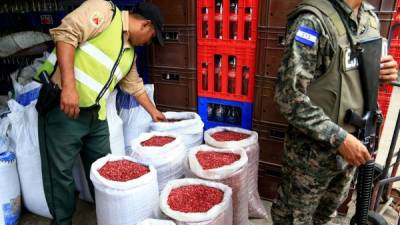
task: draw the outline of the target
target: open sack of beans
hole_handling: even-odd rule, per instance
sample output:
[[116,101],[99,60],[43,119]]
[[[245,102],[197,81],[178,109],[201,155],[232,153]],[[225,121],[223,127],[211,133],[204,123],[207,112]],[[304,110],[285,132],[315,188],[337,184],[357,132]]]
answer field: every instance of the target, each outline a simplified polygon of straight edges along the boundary
[[153,217],[157,218],[159,215],[159,196],[156,171],[153,166],[149,166],[137,163],[130,157],[126,156],[115,156],[109,155],[99,159],[92,164],[90,178],[92,180],[95,190],[96,211],[97,219],[97,224],[102,225],[129,225],[136,224],[145,219]]
[[132,152],[131,156],[137,161],[141,163],[154,166],[157,171],[158,182],[160,191],[162,190],[166,183],[170,180],[176,179],[184,177],[183,163],[186,156],[186,149],[180,137],[174,134],[153,132],[151,133],[144,133],[132,142]]
[[231,197],[232,193],[232,189],[224,184],[198,179],[177,179],[169,182],[163,190],[160,197],[160,208],[165,215],[174,220],[177,225],[233,225],[232,220],[232,201]]
[[245,150],[240,148],[232,149],[217,149],[206,145],[202,145],[191,149],[188,155],[188,166],[190,170],[190,176],[198,177],[199,178],[222,183],[232,188],[233,216],[233,224],[238,225],[249,225],[248,214],[248,197],[247,172],[247,164],[248,160]]
[[259,156],[260,152],[258,140],[258,134],[255,132],[240,128],[228,127],[218,127],[207,130],[204,134],[205,144],[218,148],[244,148],[248,157],[248,174],[247,179],[249,195],[249,217],[254,218],[258,218],[262,219],[267,217],[267,213],[263,205],[260,197],[258,191],[258,170]]
[[147,219],[143,221],[136,225],[176,225],[175,223],[169,220],[163,220],[151,219]]
[[153,122],[151,125],[151,130],[154,131],[172,133],[180,135],[187,148],[193,147],[202,144],[203,140],[203,130],[204,124],[198,114],[193,112],[166,112],[164,114],[168,121],[160,122]]

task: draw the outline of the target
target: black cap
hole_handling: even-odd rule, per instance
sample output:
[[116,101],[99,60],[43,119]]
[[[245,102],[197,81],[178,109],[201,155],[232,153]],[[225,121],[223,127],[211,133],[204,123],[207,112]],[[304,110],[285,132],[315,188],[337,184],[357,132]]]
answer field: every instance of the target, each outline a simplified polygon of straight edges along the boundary
[[162,34],[162,29],[164,21],[160,11],[158,7],[155,5],[151,3],[145,2],[138,4],[135,11],[134,12],[138,14],[151,21],[156,31],[156,35],[153,39],[153,42],[157,43],[164,46],[164,42]]

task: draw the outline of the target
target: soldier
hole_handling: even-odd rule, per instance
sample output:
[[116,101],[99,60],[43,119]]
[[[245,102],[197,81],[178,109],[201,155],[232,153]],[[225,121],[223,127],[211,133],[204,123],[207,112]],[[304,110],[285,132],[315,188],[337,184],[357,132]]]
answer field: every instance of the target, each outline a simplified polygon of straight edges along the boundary
[[[365,1],[359,0],[304,0],[301,5],[289,15],[285,50],[275,92],[275,100],[279,106],[281,112],[288,121],[289,125],[285,140],[285,146],[283,164],[283,181],[278,191],[278,198],[274,203],[271,211],[274,224],[279,225],[297,225],[328,224],[336,210],[347,195],[348,191],[356,167],[363,164],[372,158],[361,142],[352,135],[355,131],[354,127],[344,124],[343,119],[345,110],[353,109],[362,115],[364,103],[358,69],[358,61],[352,57],[350,37],[357,41],[380,36],[378,19],[373,12],[373,7]],[[380,82],[387,83],[397,79],[397,65],[392,56],[386,56],[381,58]],[[339,155],[350,165],[344,169],[337,166],[337,159]]]

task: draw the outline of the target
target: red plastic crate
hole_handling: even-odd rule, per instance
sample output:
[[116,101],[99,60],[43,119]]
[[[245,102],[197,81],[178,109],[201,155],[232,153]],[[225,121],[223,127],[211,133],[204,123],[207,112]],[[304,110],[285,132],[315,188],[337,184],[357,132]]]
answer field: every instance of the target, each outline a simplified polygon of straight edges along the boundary
[[[252,103],[254,94],[255,72],[255,48],[239,48],[232,46],[204,45],[199,45],[198,48],[198,95],[204,97],[208,97],[220,99],[229,100]],[[220,90],[216,90],[215,71],[216,66],[215,63],[215,57],[220,55],[222,59],[221,68]],[[229,69],[229,59],[231,59],[231,63],[234,56],[236,60],[236,70]],[[234,79],[228,79],[228,71],[233,72],[234,70],[236,75]],[[243,73],[248,74],[248,79],[243,80]],[[203,80],[203,75],[207,74]],[[247,94],[245,90],[247,86]],[[206,83],[207,85],[202,86]]]
[[395,37],[395,39],[392,39],[391,44],[391,46],[389,50],[389,54],[392,55],[397,62],[400,63],[400,40]]
[[379,90],[378,103],[384,117],[386,117],[388,110],[391,98],[393,87],[390,85],[384,85],[379,88]]
[[[198,44],[207,44],[203,41],[211,41],[218,45],[229,45],[233,44],[237,46],[256,46],[257,34],[259,0],[197,0],[197,10]],[[216,21],[222,21],[222,39],[216,37]],[[231,28],[230,23],[232,21],[237,21],[237,25],[231,27],[236,27],[237,31],[237,38],[233,39],[230,35]],[[230,10],[230,6],[232,2],[237,2],[237,9],[233,14]],[[216,11],[217,7],[216,6],[217,1],[222,2],[222,14]],[[251,29],[245,39],[246,27],[248,23]],[[208,30],[207,37],[205,30]],[[206,24],[208,25],[208,29],[206,28]]]

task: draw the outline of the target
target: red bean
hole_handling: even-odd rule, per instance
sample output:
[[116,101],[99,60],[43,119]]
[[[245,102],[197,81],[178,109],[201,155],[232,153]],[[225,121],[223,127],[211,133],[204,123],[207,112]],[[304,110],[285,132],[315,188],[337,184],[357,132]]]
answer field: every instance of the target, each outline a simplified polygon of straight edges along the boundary
[[223,166],[229,165],[240,159],[240,155],[232,153],[214,152],[213,152],[200,151],[196,153],[196,156],[201,166],[206,170],[210,169],[219,168]]
[[220,131],[222,132],[217,132],[211,135],[216,141],[239,141],[250,137],[250,135],[242,133],[230,131]]
[[172,137],[164,136],[153,136],[153,137],[145,141],[141,142],[141,145],[144,146],[152,146],[161,147],[169,143],[173,142],[176,138]]
[[116,181],[124,182],[138,178],[146,174],[150,171],[148,167],[143,165],[132,162],[128,160],[118,160],[116,161],[110,161],[108,162],[102,167],[98,170],[99,174],[105,178],[109,180]]
[[216,188],[210,187],[203,185],[190,185],[186,186],[182,186],[178,188],[172,189],[168,197],[168,205],[174,210],[181,212],[190,213],[188,212],[197,213],[201,213],[206,212],[216,205],[222,202],[224,194],[222,191]]

